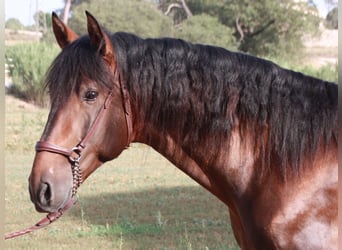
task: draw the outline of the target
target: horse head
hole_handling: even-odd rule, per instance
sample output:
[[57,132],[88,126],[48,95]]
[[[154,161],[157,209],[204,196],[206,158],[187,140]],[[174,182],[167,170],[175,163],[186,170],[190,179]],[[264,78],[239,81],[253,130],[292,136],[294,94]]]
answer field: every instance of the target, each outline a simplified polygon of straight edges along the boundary
[[97,168],[104,162],[116,157],[129,145],[131,130],[129,103],[126,91],[120,80],[115,51],[109,36],[100,26],[94,17],[87,12],[88,35],[79,37],[54,14],[52,18],[53,29],[57,42],[62,50],[51,66],[46,78],[46,83],[50,96],[51,108],[45,128],[40,140],[36,146],[36,153],[31,173],[29,179],[30,198],[39,212],[53,212],[63,207],[75,193],[78,186],[83,181]]

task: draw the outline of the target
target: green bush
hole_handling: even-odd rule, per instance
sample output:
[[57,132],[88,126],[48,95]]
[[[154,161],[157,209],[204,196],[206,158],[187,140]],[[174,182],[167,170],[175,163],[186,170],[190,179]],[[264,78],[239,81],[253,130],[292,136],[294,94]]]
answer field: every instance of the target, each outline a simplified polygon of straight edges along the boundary
[[34,103],[43,106],[45,101],[43,90],[43,81],[48,68],[60,50],[57,46],[44,43],[31,43],[29,44],[20,44],[6,47],[5,56],[6,62],[9,66],[10,74],[13,83],[8,92],[26,101]]
[[308,66],[302,68],[298,70],[303,73],[311,76],[316,77],[323,80],[330,81],[337,83],[338,81],[338,67],[336,63],[336,65],[330,64],[326,64],[326,65],[319,67],[321,68],[316,69],[312,67]]
[[319,68],[309,65],[303,65],[293,60],[289,60],[285,59],[282,57],[268,57],[270,58],[266,58],[266,59],[271,61],[286,69],[288,69],[299,72],[303,73],[303,74],[318,78],[327,81],[329,81],[337,83],[338,81],[338,64],[333,64],[329,63],[319,67]]
[[87,29],[85,11],[86,10],[90,11],[103,26],[110,32],[116,32],[121,31],[133,33],[144,38],[150,37],[152,38],[157,37],[170,36],[172,29],[172,21],[155,7],[157,6],[147,1],[135,0],[126,1],[128,0],[99,0],[97,1],[78,1],[81,3],[73,5],[72,16],[68,23],[73,30],[78,34],[87,34]]
[[193,16],[184,21],[175,31],[175,37],[184,39],[184,40],[195,43],[199,43],[212,45],[219,46],[232,50],[237,50],[238,45],[235,41],[233,34],[233,30],[226,26],[221,24],[218,19],[209,15],[205,14],[200,14],[202,15]]

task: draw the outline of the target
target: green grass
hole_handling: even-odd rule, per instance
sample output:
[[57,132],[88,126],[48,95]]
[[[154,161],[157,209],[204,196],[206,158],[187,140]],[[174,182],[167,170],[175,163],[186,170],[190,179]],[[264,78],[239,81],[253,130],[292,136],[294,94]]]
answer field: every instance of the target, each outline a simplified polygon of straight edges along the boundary
[[[25,236],[4,242],[6,249],[238,249],[231,229],[227,207],[217,199],[172,165],[149,147],[138,144],[134,144],[119,157],[119,158],[102,166],[80,187],[78,195],[78,203],[58,221],[46,228]],[[5,173],[6,177],[5,200],[6,212],[5,231],[10,232],[29,227],[45,216],[36,212],[29,198],[28,187],[28,177],[30,173],[34,154],[34,144],[39,138],[44,126],[48,114],[47,110],[36,108],[6,96],[6,134]]]

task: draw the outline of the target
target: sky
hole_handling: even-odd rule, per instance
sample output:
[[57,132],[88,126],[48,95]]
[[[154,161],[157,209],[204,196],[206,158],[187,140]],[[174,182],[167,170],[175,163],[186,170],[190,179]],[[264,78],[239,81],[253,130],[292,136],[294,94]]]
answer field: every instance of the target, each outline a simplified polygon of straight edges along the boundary
[[37,2],[38,4],[38,9],[44,12],[51,13],[52,11],[64,8],[64,0],[5,0],[5,20],[8,20],[10,18],[17,18],[25,26],[34,24],[34,20],[33,16],[37,11]]
[[[64,0],[5,0],[5,20],[8,20],[10,18],[15,18],[19,19],[22,24],[26,26],[34,24],[34,20],[33,16],[37,11],[37,2],[38,4],[38,9],[44,12],[50,13],[55,10],[62,9],[64,6]],[[318,8],[322,17],[326,16],[328,10],[324,0],[315,0],[313,1]]]

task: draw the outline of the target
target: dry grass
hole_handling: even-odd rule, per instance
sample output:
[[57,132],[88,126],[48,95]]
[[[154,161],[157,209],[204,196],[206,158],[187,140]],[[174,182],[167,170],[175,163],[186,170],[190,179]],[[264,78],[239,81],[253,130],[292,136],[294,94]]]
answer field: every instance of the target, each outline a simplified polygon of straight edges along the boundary
[[[123,153],[118,159],[106,164],[96,171],[81,187],[79,191],[79,201],[71,211],[58,221],[47,228],[21,238],[9,240],[5,242],[6,249],[238,249],[233,236],[229,222],[228,209],[217,199],[151,149],[146,146],[134,143],[131,148]],[[5,191],[6,221],[5,228],[6,232],[22,229],[32,225],[45,215],[37,213],[29,199],[27,178],[30,172],[34,154],[33,149],[34,143],[39,137],[47,116],[47,111],[24,105],[19,103],[14,99],[6,97],[6,187]],[[18,152],[14,146],[20,149]]]

